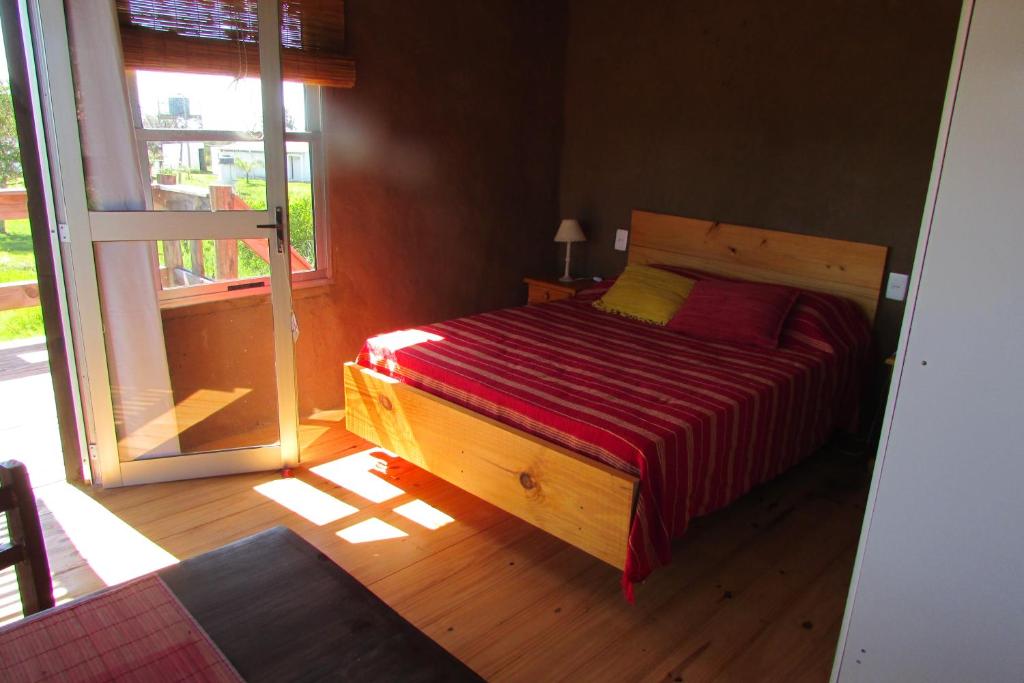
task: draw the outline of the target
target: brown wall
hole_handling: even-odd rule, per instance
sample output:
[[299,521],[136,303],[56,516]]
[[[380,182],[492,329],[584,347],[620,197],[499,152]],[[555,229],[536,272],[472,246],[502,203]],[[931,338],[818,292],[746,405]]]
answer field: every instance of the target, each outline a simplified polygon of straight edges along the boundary
[[408,0],[350,0],[346,3],[348,48],[359,64],[356,89],[328,91],[324,100],[335,284],[322,313],[331,318],[334,337],[318,368],[329,375],[332,391],[340,392],[340,361],[354,358],[365,337],[374,333],[526,302],[522,276],[552,267],[554,248],[552,240],[558,220],[558,189],[566,4],[547,0],[490,0],[483,2]]
[[[571,0],[566,63],[565,138],[560,187],[562,212],[581,219],[591,239],[581,251],[592,274],[612,275],[624,266],[624,254],[612,249],[615,229],[627,226],[632,208],[889,245],[891,270],[909,272],[914,254],[960,5],[959,0],[785,0],[675,1]],[[878,320],[879,347],[887,352],[894,351],[903,304],[883,301]]]

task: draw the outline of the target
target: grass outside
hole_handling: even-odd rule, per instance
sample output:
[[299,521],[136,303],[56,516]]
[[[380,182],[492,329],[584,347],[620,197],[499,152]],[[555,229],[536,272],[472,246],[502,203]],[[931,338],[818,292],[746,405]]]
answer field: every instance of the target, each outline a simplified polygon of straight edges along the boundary
[[14,282],[26,280],[32,281],[36,280],[36,270],[28,218],[4,221],[5,234],[0,234],[0,283]]
[[[36,270],[28,218],[4,221],[5,234],[0,234],[0,284],[5,283],[36,280]],[[28,338],[43,335],[42,310],[38,307],[0,311],[0,342]]]
[[0,311],[0,342],[10,341],[43,336],[44,330],[40,306],[35,307]]
[[[265,180],[257,178],[250,180],[240,179],[235,181],[235,191],[252,209],[261,210],[266,208]],[[177,175],[179,184],[206,187],[213,184],[221,184],[220,177],[214,174],[184,171],[179,171]],[[311,185],[307,182],[288,182],[289,204],[311,197]]]

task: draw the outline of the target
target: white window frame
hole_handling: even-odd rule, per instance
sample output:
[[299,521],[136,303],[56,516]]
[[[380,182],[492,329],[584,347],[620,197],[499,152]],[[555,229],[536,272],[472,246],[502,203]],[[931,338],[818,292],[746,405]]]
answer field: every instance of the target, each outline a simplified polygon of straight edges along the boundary
[[[285,131],[285,142],[297,141],[309,144],[316,264],[315,270],[292,273],[293,289],[329,284],[332,280],[326,194],[325,158],[322,139],[322,99],[320,86],[303,85],[305,97],[305,131]],[[150,167],[147,142],[200,142],[259,141],[259,137],[247,132],[198,129],[157,129],[144,127],[141,115],[135,71],[130,69],[126,75],[129,102],[132,110],[139,166],[144,178],[149,178]],[[268,296],[270,291],[269,275],[165,290],[156,282],[161,308],[174,308],[234,298],[261,295]],[[151,210],[151,192],[147,192],[147,208]]]

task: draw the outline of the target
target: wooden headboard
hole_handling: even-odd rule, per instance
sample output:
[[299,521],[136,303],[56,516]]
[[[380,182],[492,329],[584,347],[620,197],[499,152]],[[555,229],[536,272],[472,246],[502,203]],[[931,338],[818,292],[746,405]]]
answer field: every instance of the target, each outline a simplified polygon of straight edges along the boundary
[[797,234],[634,210],[632,216],[628,264],[662,264],[688,267],[706,272],[749,280],[786,285],[843,296],[856,302],[873,324],[881,289],[888,247]]

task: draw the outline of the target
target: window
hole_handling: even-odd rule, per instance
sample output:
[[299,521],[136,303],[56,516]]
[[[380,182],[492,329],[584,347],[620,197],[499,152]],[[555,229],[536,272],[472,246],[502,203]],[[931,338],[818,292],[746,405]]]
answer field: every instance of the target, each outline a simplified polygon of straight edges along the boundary
[[[259,78],[239,78],[223,75],[134,70],[128,76],[140,165],[149,182],[151,210],[208,211],[266,209],[266,197]],[[299,284],[329,277],[320,124],[320,86],[284,82],[286,163],[293,280]],[[167,306],[258,291],[269,274],[264,241],[199,240],[159,242],[154,250],[160,266],[161,302]]]
[[[120,36],[135,124],[140,169],[150,179],[150,208],[174,210],[234,210],[266,207],[260,97],[257,3],[252,0],[116,0]],[[344,0],[279,0],[286,125],[286,171],[288,180],[293,282],[314,282],[329,276],[320,116],[320,88],[353,88],[356,76],[354,61],[345,54]],[[161,304],[167,306],[258,291],[269,273],[265,240],[198,240],[185,242],[162,242],[151,249],[160,266]]]

